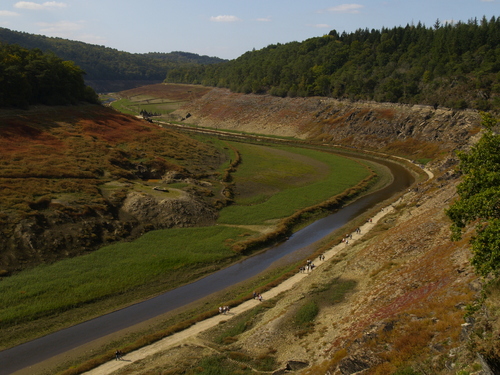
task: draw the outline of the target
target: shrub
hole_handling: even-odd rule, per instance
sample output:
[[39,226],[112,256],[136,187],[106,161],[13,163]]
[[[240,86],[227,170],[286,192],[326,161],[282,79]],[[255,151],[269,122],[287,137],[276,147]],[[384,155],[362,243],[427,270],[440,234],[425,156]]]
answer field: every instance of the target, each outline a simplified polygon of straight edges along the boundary
[[301,325],[301,326],[306,325],[312,322],[315,318],[319,312],[319,308],[316,302],[314,301],[309,301],[304,304],[298,311],[296,315],[295,320],[296,324]]

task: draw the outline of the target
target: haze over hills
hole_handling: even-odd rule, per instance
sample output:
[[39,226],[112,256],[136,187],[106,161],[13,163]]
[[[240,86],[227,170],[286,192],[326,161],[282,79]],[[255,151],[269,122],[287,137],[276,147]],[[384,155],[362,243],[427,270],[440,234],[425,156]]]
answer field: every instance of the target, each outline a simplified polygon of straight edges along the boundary
[[181,66],[218,63],[227,61],[216,57],[201,56],[193,53],[183,52],[158,53],[154,52],[142,54],[137,54],[121,51],[103,46],[90,44],[82,42],[15,31],[5,28],[0,28],[0,42],[18,45],[25,48],[32,49],[38,48],[44,52],[52,52],[62,59],[72,61],[86,72],[85,82],[97,91],[111,91],[127,89],[142,85],[163,81],[169,70]]

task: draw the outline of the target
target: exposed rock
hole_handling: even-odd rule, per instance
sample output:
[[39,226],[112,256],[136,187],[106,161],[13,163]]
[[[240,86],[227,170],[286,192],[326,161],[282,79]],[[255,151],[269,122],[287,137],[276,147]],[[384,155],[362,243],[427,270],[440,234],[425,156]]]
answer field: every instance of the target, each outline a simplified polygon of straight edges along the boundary
[[369,351],[363,351],[358,353],[357,353],[343,359],[341,361],[338,367],[342,375],[349,375],[359,373],[381,362],[381,359]]
[[480,375],[493,375],[498,374],[500,370],[500,366],[493,364],[481,355],[482,354],[477,353],[477,355],[478,359],[482,366],[482,374]]
[[151,225],[157,228],[185,227],[199,225],[207,225],[213,223],[217,217],[217,211],[203,202],[185,194],[180,199],[170,199],[172,198],[159,199],[147,194],[138,192],[130,192],[122,205],[121,211],[134,218],[138,223]]
[[309,367],[309,363],[304,361],[297,361],[291,360],[287,362],[286,366],[286,370],[291,371],[297,371],[307,367],[308,365]]
[[272,372],[272,375],[281,375],[295,372],[303,369],[309,366],[308,362],[291,360],[286,363],[286,364],[284,368]]
[[466,146],[470,137],[479,126],[479,114],[475,111],[459,111],[420,105],[401,105],[392,103],[354,102],[319,97],[307,98],[283,98],[266,95],[243,94],[233,93],[225,89],[213,89],[205,96],[189,103],[172,114],[177,118],[190,114],[189,123],[221,129],[231,129],[255,133],[296,137],[304,139],[312,139],[325,143],[343,144],[349,147],[379,150],[396,146],[405,142],[407,150],[415,142],[430,144],[442,149],[453,150],[460,149]]

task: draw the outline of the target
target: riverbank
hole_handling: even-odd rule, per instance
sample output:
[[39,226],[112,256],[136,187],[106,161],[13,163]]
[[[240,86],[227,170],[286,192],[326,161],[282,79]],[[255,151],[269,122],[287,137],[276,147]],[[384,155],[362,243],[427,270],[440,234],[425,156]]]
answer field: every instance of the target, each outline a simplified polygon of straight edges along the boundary
[[[434,165],[432,170],[436,177],[420,184],[418,188],[407,190],[396,203],[372,215],[372,223],[362,221],[361,235],[353,234],[353,242],[331,246],[324,262],[313,260],[317,267],[309,274],[296,273],[292,279],[274,289],[279,295],[273,298],[271,292],[263,292],[264,302],[249,301],[249,310],[243,311],[236,306],[230,311],[235,314],[218,316],[153,346],[137,352],[143,358],[127,353],[123,359],[132,361],[116,365],[125,367],[107,372],[112,375],[162,373],[166,371],[177,374],[195,372],[212,361],[222,368],[236,363],[244,374],[259,371],[254,364],[260,357],[274,360],[273,372],[293,364],[302,365],[301,374],[310,375],[321,373],[355,373],[369,368],[377,374],[389,374],[408,365],[425,373],[448,374],[446,368],[464,369],[469,362],[462,327],[466,307],[478,294],[480,284],[468,261],[470,253],[466,242],[454,243],[449,240],[449,225],[444,210],[456,195],[456,180],[451,172]],[[319,313],[306,329],[294,325],[295,317],[301,307],[317,300]],[[336,288],[342,285],[352,285],[343,297],[332,301],[332,295],[337,295]],[[243,330],[233,334],[235,326],[245,325]],[[221,342],[219,338],[228,335],[228,339]],[[433,361],[424,360],[433,357]]]
[[[82,340],[88,340],[86,341],[81,341],[79,345],[84,345],[84,343],[89,341],[89,337],[89,335],[94,338],[90,340],[94,340],[98,337],[100,337],[101,336],[96,336],[96,332],[95,331],[94,333],[95,329],[91,333],[87,328],[85,332],[81,332],[81,334],[73,333],[68,332],[66,333],[61,332],[62,335],[68,338],[60,339],[56,339],[56,341],[50,341],[51,339],[52,338],[48,337],[49,342],[51,342],[51,344],[45,344],[45,347],[50,348],[51,351],[54,352],[54,350],[58,350],[60,352],[63,350],[66,354],[66,351],[70,352],[72,347],[76,347],[74,343],[69,344],[73,346],[68,346],[68,344],[66,344],[62,345],[62,348],[66,348],[64,349],[59,349],[57,349],[61,347],[61,344],[67,342],[64,340],[71,340],[69,341],[73,342],[76,340],[80,340],[80,336]],[[172,322],[172,320],[169,320],[168,323],[164,322],[163,324],[167,324],[170,326],[174,326],[179,322],[179,318],[182,323],[185,319],[190,320],[192,316],[196,316],[200,314],[200,311],[202,311],[206,317],[205,311],[206,313],[208,307],[204,306],[204,308],[200,310],[196,310],[199,312],[194,312],[190,317],[186,317],[186,315],[179,315],[179,317],[178,318],[176,314],[176,321]],[[30,342],[28,344],[31,348],[33,343],[35,349],[34,352],[35,354],[31,356],[30,357],[28,361],[31,361],[32,364],[37,363],[37,361],[45,361],[45,359],[41,353],[46,352],[38,349],[36,349],[39,344]],[[123,340],[119,345],[122,346],[126,345],[131,342],[133,342],[132,347],[137,347],[134,342],[142,340],[140,340],[142,336],[137,336],[137,335],[132,338],[128,337],[124,337]],[[54,358],[48,361],[48,362],[55,363],[59,363],[60,365],[64,363],[67,363],[67,361],[72,361],[72,359],[68,359],[67,356],[63,356],[64,358],[63,360],[59,360],[62,358]],[[116,324],[120,324],[118,320],[118,323],[115,319],[111,318],[110,319],[109,324],[104,323],[106,332],[111,332],[110,330],[110,326],[115,326]],[[242,298],[243,294],[248,294],[248,290],[252,290],[251,289],[247,289],[247,291],[242,294],[238,296],[236,295],[233,297],[225,300],[237,301],[245,298],[247,297],[243,297]],[[107,340],[109,341],[105,342],[108,338],[100,340],[99,339],[100,343],[97,346],[101,345],[105,346],[110,344],[112,340]],[[11,365],[17,366],[17,368],[21,367],[19,366],[21,362],[17,361],[12,362],[12,358],[7,362],[7,366],[10,362]],[[273,275],[268,275],[270,281],[272,278],[273,280],[282,276],[282,275],[278,273]],[[152,311],[147,313],[149,317],[151,313],[155,314],[153,313],[159,314],[159,313],[156,308],[153,308]],[[225,280],[224,287],[228,287],[226,286],[231,285],[233,284],[227,280]],[[131,325],[130,320],[128,317],[123,323],[128,322],[127,324]],[[10,352],[8,353],[2,353],[3,356],[10,356]],[[158,330],[154,330],[147,333],[145,334],[147,335],[152,333],[150,332],[157,332]],[[18,352],[18,348],[14,348],[14,352]],[[144,320],[144,318],[143,314],[140,314],[142,319]],[[102,335],[100,332],[101,330],[102,329],[98,329],[99,333],[102,337]],[[90,357],[95,357],[95,354],[91,354]],[[260,285],[264,285],[261,280],[260,282],[259,280]],[[43,342],[47,342],[46,338],[45,337]],[[162,331],[165,329],[163,328],[162,328],[158,331]],[[30,365],[30,363],[29,362],[24,365]],[[195,318],[194,321],[195,321],[200,318]],[[194,294],[198,295],[198,291]],[[79,325],[75,327],[81,327],[81,325]],[[192,293],[188,293],[189,296]],[[71,329],[71,332],[73,332],[73,329]],[[43,367],[44,365],[45,364],[40,365]],[[93,351],[96,347],[95,345]],[[9,370],[5,369],[3,369],[7,371]],[[211,309],[209,308],[208,308],[209,311]],[[24,349],[20,349],[21,351]],[[112,345],[114,346],[114,344],[111,344]],[[169,303],[166,304],[169,305]],[[30,351],[33,352],[33,350]],[[79,362],[78,359],[77,362]],[[58,367],[57,364],[56,367]],[[2,373],[1,370],[0,373]]]
[[[116,360],[110,361],[90,371],[83,373],[85,375],[108,375],[118,370],[131,365],[148,357],[161,352],[177,345],[181,345],[185,341],[191,339],[195,336],[235,316],[251,309],[257,306],[261,303],[258,299],[252,299],[232,308],[228,314],[221,314],[199,322],[187,329],[167,337],[157,342],[125,355],[122,360]],[[394,211],[394,205],[390,205],[380,211],[366,223],[360,227],[360,231],[351,233],[352,237],[348,239],[348,243],[342,242],[328,250],[323,255],[325,259],[316,258],[311,260],[316,266],[314,270],[305,272],[297,272],[294,276],[289,278],[277,286],[263,293],[264,300],[268,300],[277,296],[284,292],[292,289],[296,284],[301,282],[312,273],[321,271],[321,269],[328,266],[330,260],[349,246],[353,246],[366,235],[378,223],[380,219]]]

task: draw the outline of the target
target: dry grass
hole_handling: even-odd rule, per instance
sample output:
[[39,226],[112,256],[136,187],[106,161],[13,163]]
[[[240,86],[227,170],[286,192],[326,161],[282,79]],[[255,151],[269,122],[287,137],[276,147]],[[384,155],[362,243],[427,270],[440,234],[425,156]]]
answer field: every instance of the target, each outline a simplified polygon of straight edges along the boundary
[[420,141],[415,138],[406,138],[408,139],[394,141],[390,142],[382,151],[392,154],[401,155],[407,157],[411,159],[415,159],[428,158],[433,159],[440,155],[443,152],[439,144],[427,142]]
[[[129,180],[139,180],[143,178],[159,178],[168,171],[186,174],[213,176],[217,182],[219,169],[226,161],[227,153],[223,151],[223,144],[205,143],[182,134],[159,128],[152,124],[101,106],[89,105],[77,107],[35,108],[29,111],[1,110],[0,145],[2,156],[0,163],[0,221],[8,225],[2,225],[0,233],[10,238],[13,227],[26,218],[59,217],[85,217],[105,214],[110,211],[106,199],[117,204],[132,186],[125,183]],[[26,259],[20,265],[20,250],[1,248],[0,270],[20,269],[40,260],[33,257]],[[101,189],[105,184],[121,180],[121,186],[113,190],[107,188]],[[152,172],[145,176],[138,174],[138,166]],[[57,252],[50,251],[49,259],[53,260],[59,258]],[[223,188],[215,183],[212,190],[218,192]],[[67,249],[72,254],[83,249]],[[209,198],[213,192],[205,192]],[[42,261],[45,256],[42,249]]]
[[166,84],[153,84],[119,92],[121,95],[128,98],[141,95],[153,98],[167,99],[181,101],[186,101],[198,98],[206,94],[211,88],[198,85],[188,85]]

